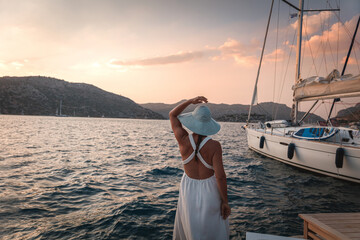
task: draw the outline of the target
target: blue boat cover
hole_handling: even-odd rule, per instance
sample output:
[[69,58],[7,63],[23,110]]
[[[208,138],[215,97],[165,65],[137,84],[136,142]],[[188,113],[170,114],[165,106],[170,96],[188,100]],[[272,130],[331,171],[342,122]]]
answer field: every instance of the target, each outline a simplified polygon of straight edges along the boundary
[[331,137],[335,134],[337,133],[337,129],[336,129],[332,127],[308,127],[306,128],[302,128],[300,129],[292,135],[294,137],[303,139],[314,140],[319,140],[326,139]]

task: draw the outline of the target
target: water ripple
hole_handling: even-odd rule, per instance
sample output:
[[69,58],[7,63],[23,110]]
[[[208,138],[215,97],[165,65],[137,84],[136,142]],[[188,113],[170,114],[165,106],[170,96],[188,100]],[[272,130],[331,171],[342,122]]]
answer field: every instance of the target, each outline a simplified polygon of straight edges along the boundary
[[[0,115],[0,121],[2,132],[0,158],[0,239],[171,239],[179,188],[179,183],[183,172],[177,144],[174,138],[168,121],[146,120],[37,117]],[[229,199],[232,211],[230,218],[231,239],[237,239],[248,231],[282,235],[298,235],[302,233],[302,224],[298,214],[317,212],[347,212],[360,211],[360,186],[355,184],[303,171],[263,157],[247,149],[245,136],[239,123],[221,123],[223,129],[214,138],[222,142],[224,165],[228,179]]]

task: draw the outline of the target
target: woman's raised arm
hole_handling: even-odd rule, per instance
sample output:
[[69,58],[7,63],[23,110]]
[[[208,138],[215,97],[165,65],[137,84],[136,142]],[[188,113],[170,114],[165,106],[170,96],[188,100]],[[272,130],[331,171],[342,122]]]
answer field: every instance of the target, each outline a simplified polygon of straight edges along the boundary
[[181,122],[180,122],[177,117],[191,104],[193,104],[206,103],[207,101],[206,97],[200,96],[188,100],[180,104],[173,109],[169,112],[169,117],[171,124],[172,129],[177,140],[179,142],[185,137],[186,137],[188,133],[187,132],[182,126]]

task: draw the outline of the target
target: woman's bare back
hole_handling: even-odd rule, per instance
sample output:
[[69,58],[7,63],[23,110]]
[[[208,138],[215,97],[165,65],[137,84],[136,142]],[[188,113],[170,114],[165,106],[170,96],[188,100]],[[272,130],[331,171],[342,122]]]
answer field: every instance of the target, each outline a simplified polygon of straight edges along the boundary
[[[214,170],[208,168],[198,159],[193,158],[190,162],[184,165],[184,169],[186,173],[190,178],[197,179],[205,179],[210,177],[214,175]],[[199,151],[205,162],[211,166],[213,166],[213,157],[216,151],[219,151],[218,147],[218,142],[210,139]],[[187,159],[195,150],[193,148],[188,135],[184,140],[182,144],[179,144],[180,150],[181,155],[183,160]],[[193,133],[194,143],[198,142],[199,135]]]

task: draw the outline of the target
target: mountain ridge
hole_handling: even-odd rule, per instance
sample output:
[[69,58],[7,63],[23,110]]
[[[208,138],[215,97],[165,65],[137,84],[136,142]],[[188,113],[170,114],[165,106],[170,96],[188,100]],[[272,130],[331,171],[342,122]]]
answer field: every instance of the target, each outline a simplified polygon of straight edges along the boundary
[[[222,103],[218,104],[212,103],[205,104],[208,106],[212,113],[213,118],[219,121],[241,122],[245,122],[247,119],[249,109],[249,105],[239,104],[226,104]],[[277,109],[276,119],[281,119],[290,120],[291,107],[290,108],[284,104],[275,103],[271,102],[264,102],[257,105],[254,105],[252,109],[252,121],[268,121],[273,119],[271,112],[276,109]],[[142,106],[160,114],[165,118],[168,118],[169,111],[175,107],[186,100],[182,100],[174,104],[156,103],[151,103],[139,104]],[[314,122],[319,121],[323,121],[323,118],[315,114],[311,113],[307,119],[307,121]],[[189,112],[194,110],[196,106],[191,104],[184,112]],[[305,112],[300,112],[301,116]]]
[[2,114],[50,115],[56,115],[56,112],[60,112],[60,102],[62,103],[61,114],[71,116],[90,117],[110,117],[117,118],[164,119],[161,115],[150,110],[142,107],[130,99],[110,92],[105,91],[93,85],[84,83],[73,83],[51,77],[37,76],[15,77],[6,76],[0,78],[0,109]]

